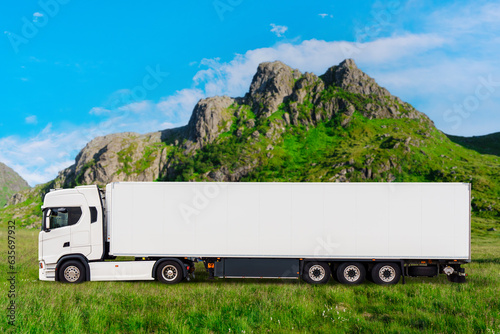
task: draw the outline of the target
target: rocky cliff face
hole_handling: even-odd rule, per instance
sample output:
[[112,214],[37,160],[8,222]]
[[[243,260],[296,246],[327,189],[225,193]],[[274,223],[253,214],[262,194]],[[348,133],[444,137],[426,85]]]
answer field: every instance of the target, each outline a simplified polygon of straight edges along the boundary
[[288,66],[278,61],[273,62],[266,62],[260,64],[250,86],[250,90],[246,97],[245,101],[254,111],[257,115],[265,117],[269,116],[277,110],[280,104],[284,102],[293,92],[294,84],[296,80],[300,78],[301,74],[298,70],[293,70]]
[[[103,185],[110,182],[127,181],[146,181],[155,179],[160,171],[161,166],[164,164],[165,152],[158,147],[162,144],[160,131],[152,134],[141,135],[134,133],[124,133],[114,134],[96,138],[87,144],[83,150],[77,155],[75,164],[60,172],[56,181],[56,186],[62,187],[80,184],[96,184]],[[142,165],[147,162],[146,166]]]
[[18,174],[12,169],[6,165],[0,162],[0,207],[3,207],[12,196],[16,193],[20,192],[21,190],[28,189],[29,187],[28,183]]
[[231,125],[231,118],[232,116],[228,108],[235,102],[235,99],[225,96],[221,97],[218,96],[201,100],[200,100],[195,107],[189,122],[187,126],[181,130],[181,138],[186,139],[187,143],[184,144],[190,151],[201,148],[205,145],[214,141],[222,131],[229,129]]

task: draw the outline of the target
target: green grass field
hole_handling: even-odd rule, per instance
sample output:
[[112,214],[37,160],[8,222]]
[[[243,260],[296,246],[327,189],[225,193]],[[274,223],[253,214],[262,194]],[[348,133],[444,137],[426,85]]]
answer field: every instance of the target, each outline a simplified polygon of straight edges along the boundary
[[[465,267],[469,276],[467,284],[452,284],[442,275],[438,278],[407,278],[407,284],[386,287],[368,283],[353,287],[340,285],[332,280],[325,286],[312,286],[298,280],[236,280],[232,279],[209,281],[202,267],[198,267],[196,280],[172,286],[153,281],[143,282],[87,282],[77,285],[38,281],[37,245],[38,230],[17,229],[17,310],[15,327],[9,325],[6,315],[8,283],[5,278],[8,269],[5,255],[1,264],[2,286],[1,308],[5,311],[0,321],[0,332],[37,333],[220,333],[258,333],[355,332],[378,333],[384,332],[489,333],[500,333],[500,232],[486,232],[489,227],[499,224],[491,220],[475,219],[473,223],[472,256],[473,262]],[[0,237],[3,251],[7,249],[7,230],[3,221]]]

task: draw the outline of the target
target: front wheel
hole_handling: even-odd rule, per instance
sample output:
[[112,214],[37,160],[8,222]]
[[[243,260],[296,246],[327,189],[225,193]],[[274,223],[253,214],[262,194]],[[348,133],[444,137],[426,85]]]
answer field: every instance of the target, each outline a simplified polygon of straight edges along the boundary
[[371,272],[371,276],[374,283],[381,285],[389,285],[396,284],[399,282],[401,275],[401,270],[398,264],[391,263],[378,263],[372,268]]
[[82,283],[85,279],[85,269],[81,262],[77,261],[67,261],[58,269],[60,281],[66,283]]
[[173,261],[165,261],[160,264],[157,269],[157,274],[156,276],[160,282],[168,284],[175,284],[180,282],[184,278],[183,274],[183,270],[181,266],[177,262]]
[[308,283],[313,284],[324,284],[328,282],[330,278],[331,272],[328,263],[322,262],[308,262],[304,267],[303,275],[303,279]]

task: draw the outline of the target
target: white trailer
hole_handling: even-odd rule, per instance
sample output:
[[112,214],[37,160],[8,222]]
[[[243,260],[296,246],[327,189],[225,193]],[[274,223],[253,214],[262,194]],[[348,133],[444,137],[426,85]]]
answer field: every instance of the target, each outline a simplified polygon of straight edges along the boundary
[[[105,193],[96,186],[85,186],[49,192],[44,198],[42,230],[39,239],[40,279],[68,282],[81,282],[85,280],[158,280],[165,283],[177,283],[194,273],[194,263],[202,260],[210,277],[302,278],[309,283],[327,283],[331,276],[344,284],[360,284],[367,276],[378,284],[394,284],[406,276],[434,276],[444,272],[452,282],[465,282],[465,273],[461,265],[470,261],[470,185],[463,183],[268,183],[120,182],[107,185]],[[111,261],[120,256],[134,257],[136,261]]]

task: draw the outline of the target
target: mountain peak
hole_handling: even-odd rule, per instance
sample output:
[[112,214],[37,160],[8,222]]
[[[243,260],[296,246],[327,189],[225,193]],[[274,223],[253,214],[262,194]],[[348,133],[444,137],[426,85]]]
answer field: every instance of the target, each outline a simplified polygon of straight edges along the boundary
[[221,124],[229,121],[232,115],[229,113],[223,111],[227,110],[235,101],[235,99],[225,96],[216,96],[200,100],[196,105],[194,109],[185,131],[185,137],[190,142],[189,149],[198,148],[215,140],[219,134]]
[[259,64],[257,71],[253,78],[247,98],[247,103],[251,105],[257,115],[269,115],[273,113],[284,100],[284,99],[292,94],[295,80],[301,76],[300,71],[294,70],[290,67],[279,61],[267,62]]
[[391,96],[391,94],[384,88],[378,85],[375,80],[359,69],[353,59],[346,59],[338,65],[330,67],[322,77],[327,86],[334,85],[352,93],[368,95],[373,94],[384,96]]
[[357,66],[354,60],[350,58],[348,58],[344,60],[337,66],[339,67],[351,69],[357,69]]

